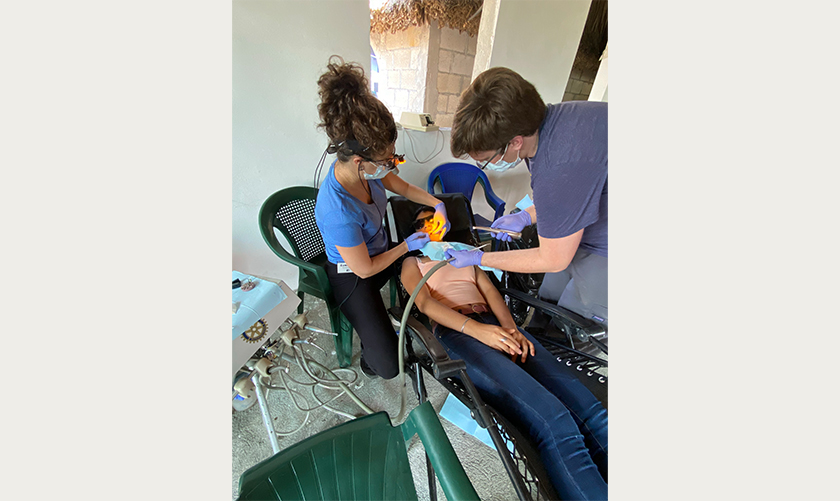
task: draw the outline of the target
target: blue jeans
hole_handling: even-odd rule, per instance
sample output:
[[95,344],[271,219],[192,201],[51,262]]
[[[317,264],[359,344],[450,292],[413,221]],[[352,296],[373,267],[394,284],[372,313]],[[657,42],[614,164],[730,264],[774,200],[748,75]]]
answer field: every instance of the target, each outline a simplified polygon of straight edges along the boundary
[[[534,441],[553,486],[563,500],[607,500],[607,437],[608,433],[607,412],[596,398],[581,383],[569,367],[560,363],[526,331],[519,329],[534,345],[536,355],[528,356],[525,363],[512,361],[510,356],[490,347],[467,335],[437,324],[434,331],[451,358],[465,360],[467,367],[467,373],[485,401],[501,413]],[[492,313],[470,315],[476,320],[488,324],[500,325]]]

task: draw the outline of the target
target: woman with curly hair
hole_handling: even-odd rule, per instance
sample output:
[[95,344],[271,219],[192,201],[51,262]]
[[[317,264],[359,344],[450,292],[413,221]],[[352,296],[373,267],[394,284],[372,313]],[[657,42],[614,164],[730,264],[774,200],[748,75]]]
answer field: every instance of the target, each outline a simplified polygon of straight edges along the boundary
[[450,227],[443,203],[432,195],[398,177],[398,165],[404,162],[402,155],[396,155],[397,128],[392,115],[383,103],[372,94],[362,68],[357,63],[346,63],[339,56],[331,56],[326,72],[318,79],[320,102],[318,109],[321,121],[318,126],[326,132],[329,142],[326,152],[338,156],[327,171],[316,200],[315,218],[324,241],[328,261],[326,269],[336,301],[360,337],[362,348],[361,368],[366,374],[391,379],[398,374],[398,338],[393,329],[379,291],[395,273],[393,263],[403,254],[423,247],[430,237],[427,233],[418,232],[390,250],[383,223],[386,209],[386,189],[415,202],[434,207],[439,236],[443,236]]

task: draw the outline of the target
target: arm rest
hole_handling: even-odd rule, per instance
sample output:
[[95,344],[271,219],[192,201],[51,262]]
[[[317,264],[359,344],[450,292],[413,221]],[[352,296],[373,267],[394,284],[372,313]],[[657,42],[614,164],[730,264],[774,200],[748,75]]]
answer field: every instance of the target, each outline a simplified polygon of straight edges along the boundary
[[495,211],[494,220],[504,215],[505,207],[505,202],[492,191],[492,187],[489,186],[489,183],[485,183],[479,176],[478,180],[481,184],[484,192],[486,201]]
[[416,433],[419,437],[425,449],[447,499],[460,500],[480,500],[464,470],[430,402],[427,401],[411,411],[407,419],[401,426],[403,437],[407,441]]
[[305,271],[314,276],[320,287],[328,296],[331,292],[331,286],[323,266],[303,260],[293,255],[284,249],[275,235],[270,229],[263,230],[261,227],[261,232],[265,242],[278,257],[287,262]]
[[574,324],[588,336],[602,334],[606,333],[606,328],[599,324],[567,309],[559,306],[533,297],[520,291],[506,288],[502,288],[500,293],[539,309],[550,315],[562,318]]
[[[418,343],[422,344],[429,355],[431,359],[434,377],[439,380],[458,375],[459,371],[466,368],[466,363],[462,360],[451,360],[444,348],[431,332],[415,318],[410,315],[408,316],[406,328],[408,332]],[[394,322],[398,327],[403,315],[403,308],[395,306],[388,310]]]

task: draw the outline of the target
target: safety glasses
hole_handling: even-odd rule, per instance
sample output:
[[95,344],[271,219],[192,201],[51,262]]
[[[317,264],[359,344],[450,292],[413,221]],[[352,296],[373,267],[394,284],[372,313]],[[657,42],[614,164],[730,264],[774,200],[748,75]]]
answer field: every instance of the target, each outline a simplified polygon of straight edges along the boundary
[[421,230],[425,227],[427,222],[431,222],[434,218],[434,214],[432,214],[424,218],[416,220],[413,223],[413,229],[417,231]]
[[504,146],[504,147],[497,150],[491,158],[484,162],[480,161],[475,162],[480,169],[485,170],[487,166],[491,163],[493,159],[500,155],[503,157],[506,153],[509,143]]
[[379,167],[391,170],[404,163],[405,163],[404,155],[394,155],[393,157],[383,160],[378,160],[378,161],[359,155],[365,160]]

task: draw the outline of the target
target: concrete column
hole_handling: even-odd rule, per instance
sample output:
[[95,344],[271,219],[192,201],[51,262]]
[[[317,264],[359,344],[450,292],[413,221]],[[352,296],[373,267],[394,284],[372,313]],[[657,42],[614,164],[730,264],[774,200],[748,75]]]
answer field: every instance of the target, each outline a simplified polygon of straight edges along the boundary
[[608,43],[601,57],[599,69],[588,100],[591,101],[607,101],[608,81]]
[[539,0],[485,0],[474,67],[473,78],[486,69],[497,66],[507,67],[517,72],[534,85],[546,103],[561,103],[581,37],[592,0],[543,1]]
[[433,119],[437,116],[438,90],[437,91],[441,32],[438,22],[434,19],[429,26],[428,49],[428,60],[426,69],[425,90],[425,99],[423,108],[423,112],[432,115]]
[[492,54],[501,0],[484,0],[476,46],[476,53],[474,61],[472,76],[470,81],[474,80],[476,76],[490,67],[490,62]]

